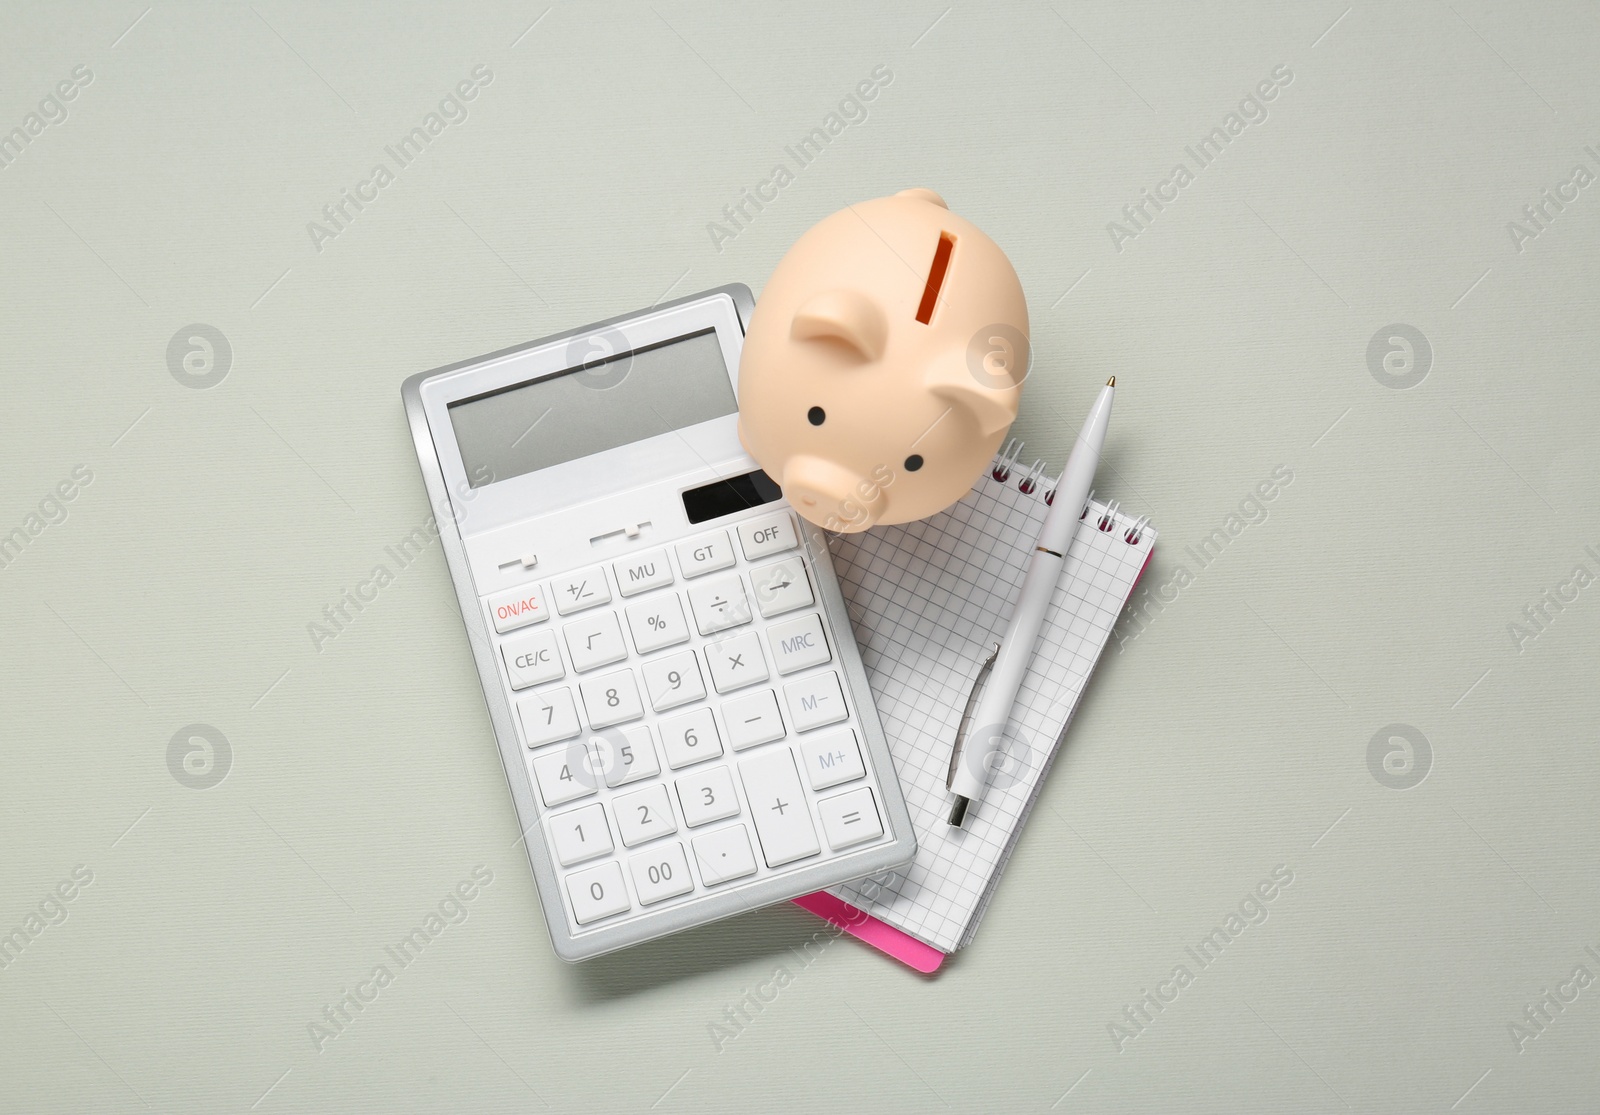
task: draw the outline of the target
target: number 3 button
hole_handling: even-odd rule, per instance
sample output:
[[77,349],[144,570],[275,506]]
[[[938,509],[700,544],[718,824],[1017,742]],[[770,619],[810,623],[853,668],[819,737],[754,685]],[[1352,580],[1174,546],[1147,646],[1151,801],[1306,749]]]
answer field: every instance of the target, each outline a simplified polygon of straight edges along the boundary
[[637,894],[642,905],[648,905],[690,892],[694,887],[681,843],[674,842],[630,858],[630,866]]
[[576,922],[582,925],[624,912],[631,907],[620,865],[615,861],[609,861],[594,868],[572,874],[566,881]]

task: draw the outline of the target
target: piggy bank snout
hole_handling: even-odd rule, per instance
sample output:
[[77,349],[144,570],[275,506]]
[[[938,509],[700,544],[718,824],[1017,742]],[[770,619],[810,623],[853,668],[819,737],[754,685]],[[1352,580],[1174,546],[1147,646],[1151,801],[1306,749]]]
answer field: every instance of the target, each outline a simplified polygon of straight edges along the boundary
[[784,468],[780,484],[785,496],[801,515],[809,521],[831,531],[850,533],[868,529],[882,517],[887,502],[881,487],[866,477],[836,462],[809,455],[791,457]]

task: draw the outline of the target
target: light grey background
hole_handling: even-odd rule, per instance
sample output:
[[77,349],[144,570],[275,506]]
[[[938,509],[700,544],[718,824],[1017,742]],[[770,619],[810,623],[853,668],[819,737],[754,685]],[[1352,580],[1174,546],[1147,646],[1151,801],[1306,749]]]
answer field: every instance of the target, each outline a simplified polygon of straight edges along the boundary
[[[1507,225],[1600,150],[1600,16],[1586,4],[1031,5],[498,7],[142,4],[9,6],[0,17],[0,130],[9,131],[81,63],[94,78],[0,176],[0,350],[4,376],[0,533],[17,526],[81,464],[94,478],[0,575],[0,931],[19,924],[80,863],[95,879],[0,975],[0,1106],[9,1111],[748,1110],[1578,1111],[1599,1103],[1600,983],[1519,1048],[1509,1025],[1581,965],[1600,976],[1596,806],[1600,586],[1590,585],[1521,645],[1507,627],[1600,551],[1596,287],[1600,192],[1591,185],[1519,249]],[[1163,536],[1146,585],[1167,591],[1108,653],[976,944],[928,981],[782,907],[575,968],[548,948],[437,544],[402,569],[388,551],[429,514],[398,401],[405,375],[725,282],[760,286],[790,241],[829,211],[910,185],[930,185],[1010,251],[1030,299],[1038,361],[1016,429],[1053,461],[1108,373],[1122,388],[1100,489],[1155,517]],[[319,252],[308,225],[480,63],[494,76],[456,123]],[[880,64],[894,75],[869,110],[719,252],[707,227]],[[307,1029],[481,863],[494,882],[320,1054]],[[1106,228],[1281,64],[1293,82],[1121,252]],[[1280,863],[1295,881],[1135,1039],[1107,1031]],[[1420,329],[1434,353],[1421,384],[1398,391],[1369,371],[1368,342],[1391,323]],[[226,335],[233,362],[217,386],[196,390],[168,370],[168,342],[194,322]],[[232,749],[226,778],[197,790],[168,772],[169,739],[194,722],[215,727]],[[1415,727],[1432,748],[1427,778],[1398,791],[1369,770],[1369,740],[1390,723]],[[307,628],[383,564],[394,579],[320,650]],[[782,968],[786,986],[720,1051],[711,1027]],[[1294,476],[1269,505],[1228,520],[1279,465]],[[1230,525],[1238,535],[1204,568],[1185,549]]]

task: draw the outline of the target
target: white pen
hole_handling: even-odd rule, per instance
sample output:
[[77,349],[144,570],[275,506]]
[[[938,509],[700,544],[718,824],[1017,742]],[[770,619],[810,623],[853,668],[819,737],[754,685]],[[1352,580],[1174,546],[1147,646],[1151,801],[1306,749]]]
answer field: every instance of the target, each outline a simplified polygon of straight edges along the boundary
[[981,794],[988,774],[988,757],[1002,749],[1004,732],[1075,533],[1089,495],[1109,423],[1115,387],[1114,375],[1103,387],[1080,432],[1056,488],[1009,621],[995,654],[984,667],[990,675],[969,721],[970,729],[965,747],[958,733],[946,786],[955,797],[947,823],[960,827],[973,800]]

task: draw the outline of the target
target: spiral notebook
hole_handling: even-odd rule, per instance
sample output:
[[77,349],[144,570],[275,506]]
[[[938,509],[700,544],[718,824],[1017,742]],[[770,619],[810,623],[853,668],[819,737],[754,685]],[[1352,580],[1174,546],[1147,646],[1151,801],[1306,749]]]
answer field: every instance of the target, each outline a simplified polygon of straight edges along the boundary
[[1153,549],[1156,536],[1146,517],[1135,519],[1090,496],[1005,735],[1005,752],[996,754],[987,787],[964,828],[949,827],[947,779],[955,735],[979,670],[1005,628],[1052,493],[1041,462],[1019,469],[1020,443],[1013,443],[955,506],[929,519],[838,537],[832,553],[872,691],[916,830],[920,850],[910,867],[797,900],[801,905],[922,971],[931,971],[948,954],[970,943],[1021,832],[1087,682]]

